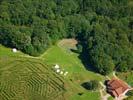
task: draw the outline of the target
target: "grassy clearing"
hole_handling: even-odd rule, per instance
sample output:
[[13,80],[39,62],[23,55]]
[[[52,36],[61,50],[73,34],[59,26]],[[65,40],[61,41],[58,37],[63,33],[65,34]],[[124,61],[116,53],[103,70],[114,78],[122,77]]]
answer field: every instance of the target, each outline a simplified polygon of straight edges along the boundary
[[90,100],[88,99],[93,100],[100,100],[100,96],[99,92],[95,92],[91,93],[92,92],[87,92],[82,95],[81,96],[77,95],[77,94],[72,97],[71,100]]
[[62,69],[69,72],[68,77],[71,78],[75,78],[73,79],[78,80],[80,77],[81,81],[87,79],[93,79],[102,80],[103,78],[102,76],[93,72],[89,71],[86,70],[78,57],[78,54],[74,53],[71,52],[71,53],[65,51],[59,47],[57,46],[53,46],[48,50],[47,50],[45,54],[42,57],[42,59],[44,59],[46,63],[47,61],[47,63],[52,65],[56,64],[59,64]]
[[[67,100],[89,100],[87,99],[94,100],[100,100],[100,95],[99,90],[94,92],[85,90],[81,85],[84,82],[91,80],[97,80],[102,81],[104,80],[104,76],[95,73],[90,71],[87,71],[84,67],[81,61],[78,57],[79,55],[76,53],[71,52],[70,49],[73,48],[75,49],[75,44],[70,46],[69,45],[69,44],[62,45],[56,44],[58,45],[53,46],[50,48],[43,54],[39,57],[32,57],[22,53],[23,52],[18,51],[17,53],[13,53],[12,50],[13,49],[2,47],[4,46],[0,45],[0,69],[6,70],[7,73],[11,72],[7,70],[12,69],[13,72],[17,72],[18,71],[22,68],[22,72],[27,72],[27,67],[31,70],[28,70],[28,71],[33,70],[30,72],[34,71],[32,67],[37,66],[35,67],[41,68],[40,71],[44,71],[45,69],[38,63],[43,63],[44,65],[45,61],[49,66],[49,69],[51,69],[54,64],[56,64],[60,65],[61,69],[65,71],[68,71],[68,75],[64,77],[64,76],[59,75],[60,78],[64,81],[64,85],[66,89],[66,93],[64,94],[64,98]],[[36,100],[36,99],[38,96],[39,95],[34,96],[31,94],[35,94],[34,91],[30,92],[29,98],[28,99],[28,94],[25,99],[26,100],[30,100],[34,98]],[[29,60],[33,63],[28,64],[28,67],[26,64],[26,63],[21,62],[19,63],[14,61],[20,59],[25,61]],[[38,76],[35,76],[36,81],[35,79],[31,80],[29,76],[29,82],[33,82],[40,81],[40,77],[38,81]],[[32,84],[36,91],[38,88],[35,86],[37,85]],[[49,78],[54,80],[54,75],[52,75],[51,78],[49,76]],[[49,70],[50,71],[45,71],[48,73],[53,73],[53,72]],[[12,77],[8,77],[12,79],[10,80],[15,79]],[[14,62],[14,64],[10,64],[10,62]],[[24,74],[26,74],[27,77],[29,72]],[[5,78],[7,76],[0,76]],[[47,76],[43,75],[44,78],[47,78],[45,77]],[[82,93],[82,95],[79,95],[79,93]],[[41,100],[41,95],[39,99]],[[17,68],[18,69],[13,69],[13,68]],[[64,99],[60,99],[58,100],[62,100]],[[39,70],[38,73],[40,73]],[[17,84],[17,83],[18,82],[14,83]],[[5,75],[7,74],[2,74]],[[0,80],[2,79],[1,77]],[[16,74],[15,76],[17,76]],[[40,91],[39,89],[38,91]],[[6,66],[8,67],[5,67]]]
[[15,54],[12,50],[12,48],[8,48],[3,46],[0,44],[0,57],[3,57],[1,58],[6,57],[4,58],[8,57],[6,58],[11,57],[16,58],[20,57],[24,58],[28,57],[26,58],[34,58],[39,59],[39,57],[33,57],[23,53],[24,52],[22,52],[18,50]]
[[15,56],[13,57],[17,56],[15,57],[20,56],[22,56],[27,55],[19,51],[15,53],[13,53],[11,48],[7,48],[3,46],[0,44],[0,56]]
[[[82,87],[81,86],[82,83],[87,81],[90,80],[96,80],[103,81],[104,79],[104,77],[99,74],[93,73],[95,72],[88,71],[85,69],[80,59],[78,58],[79,54],[71,52],[69,49],[70,49],[69,45],[67,43],[67,46],[63,45],[64,46],[57,45],[53,46],[44,53],[41,57],[46,62],[51,65],[57,64],[60,65],[61,69],[65,70],[63,71],[68,71],[68,76],[64,77],[65,81],[66,79],[66,84],[67,92],[66,96],[68,99],[66,100],[85,100],[89,99],[94,100],[99,100],[100,96],[99,92],[95,92],[87,91]],[[82,91],[83,95],[78,95],[78,93],[81,93]],[[75,50],[75,47],[74,48]]]

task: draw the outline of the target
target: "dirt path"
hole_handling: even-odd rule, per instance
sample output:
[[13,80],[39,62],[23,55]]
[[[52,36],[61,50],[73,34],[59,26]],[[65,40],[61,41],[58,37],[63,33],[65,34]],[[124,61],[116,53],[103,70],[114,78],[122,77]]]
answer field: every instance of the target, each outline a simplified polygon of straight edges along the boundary
[[100,90],[101,100],[109,100],[107,99],[111,96],[109,94],[103,95],[103,90]]
[[100,84],[103,88],[98,91],[100,91],[101,99],[102,100],[109,100],[107,99],[111,96],[108,94],[104,95],[103,92],[104,91],[106,90],[106,87],[101,81],[99,82]]

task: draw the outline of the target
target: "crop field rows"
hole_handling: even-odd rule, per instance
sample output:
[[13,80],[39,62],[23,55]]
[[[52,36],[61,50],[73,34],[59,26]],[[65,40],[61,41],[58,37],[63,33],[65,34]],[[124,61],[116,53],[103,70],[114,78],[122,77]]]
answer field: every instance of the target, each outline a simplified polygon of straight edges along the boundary
[[0,100],[54,100],[64,100],[64,96],[63,96],[65,91],[64,86],[64,82],[63,82],[61,77],[56,74],[50,69],[45,65],[43,63],[31,61],[29,60],[14,60],[16,61],[8,62],[4,67],[0,68]]

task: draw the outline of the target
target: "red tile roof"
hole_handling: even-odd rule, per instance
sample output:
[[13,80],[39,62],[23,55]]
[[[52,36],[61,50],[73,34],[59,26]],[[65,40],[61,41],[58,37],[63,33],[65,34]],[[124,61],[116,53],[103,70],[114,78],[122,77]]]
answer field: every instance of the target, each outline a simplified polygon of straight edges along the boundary
[[113,79],[108,81],[107,84],[107,92],[109,92],[112,96],[117,97],[118,97],[122,94],[128,89],[129,89],[128,85],[123,81],[119,79],[113,78]]

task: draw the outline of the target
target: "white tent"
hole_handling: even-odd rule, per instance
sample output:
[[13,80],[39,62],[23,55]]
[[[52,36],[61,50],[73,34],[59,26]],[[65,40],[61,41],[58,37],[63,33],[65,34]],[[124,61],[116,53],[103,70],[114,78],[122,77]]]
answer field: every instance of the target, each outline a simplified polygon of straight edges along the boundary
[[11,50],[15,53],[18,51],[16,50],[18,49],[14,48]]
[[65,72],[64,75],[65,76],[69,73],[67,72]]
[[60,69],[57,69],[56,72],[59,73],[60,71]]
[[59,65],[56,64],[54,67],[55,69],[59,69],[60,68]]
[[61,71],[60,74],[63,74],[63,71]]

